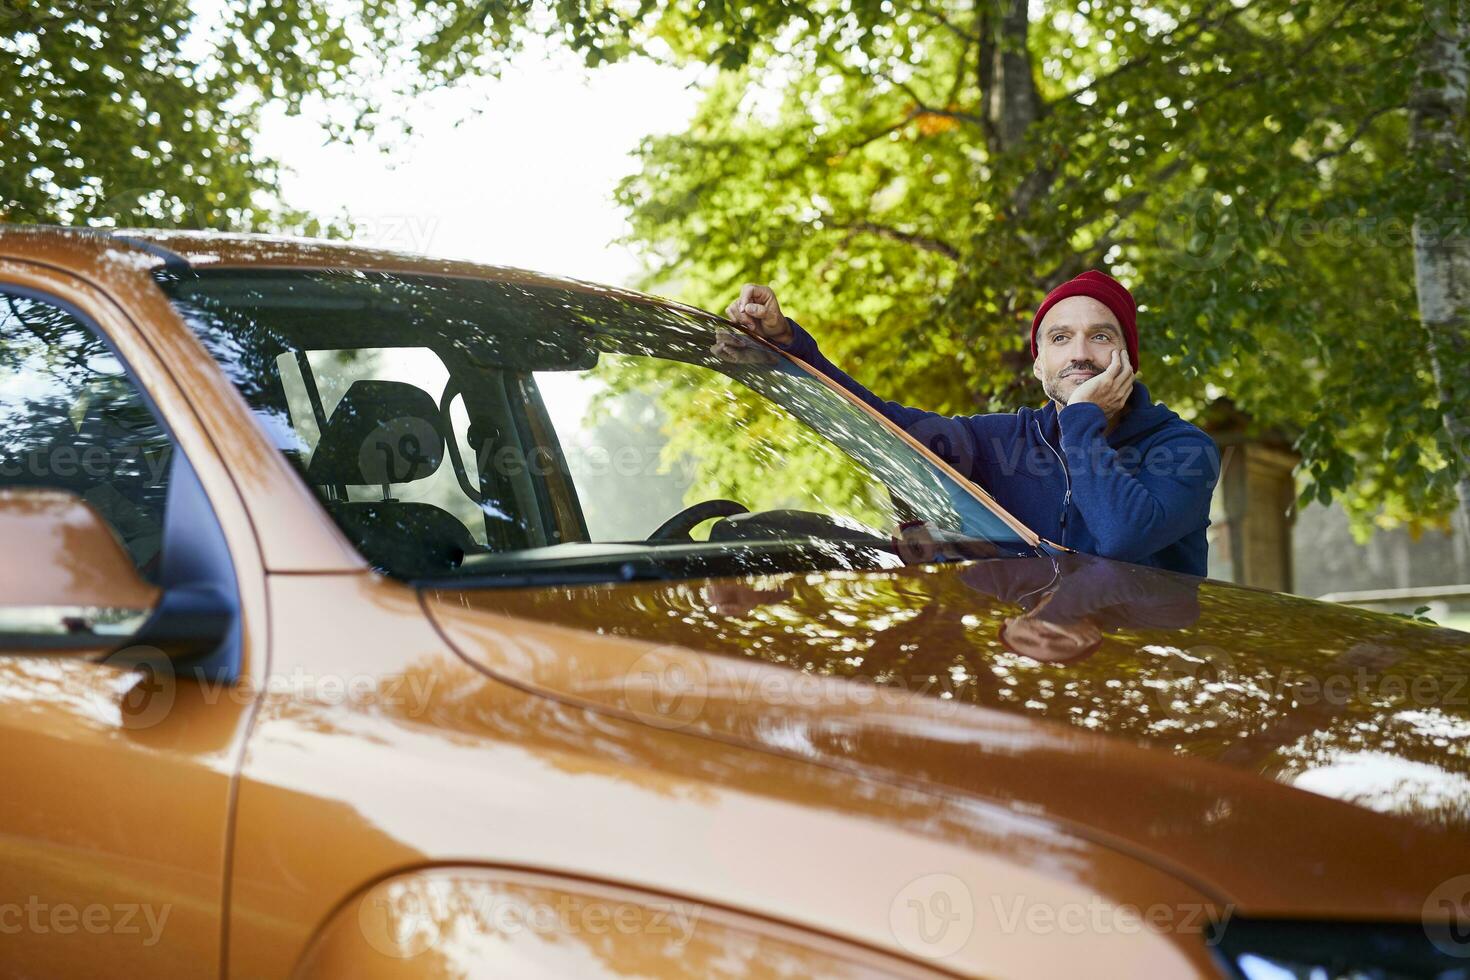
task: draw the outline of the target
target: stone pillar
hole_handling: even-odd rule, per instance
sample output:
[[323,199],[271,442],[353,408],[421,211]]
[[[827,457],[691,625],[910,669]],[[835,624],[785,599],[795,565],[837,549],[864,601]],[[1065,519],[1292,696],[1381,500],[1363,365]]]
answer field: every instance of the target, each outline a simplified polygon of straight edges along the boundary
[[1296,494],[1293,470],[1300,459],[1280,433],[1256,431],[1249,418],[1224,397],[1209,405],[1201,425],[1216,441],[1221,454],[1221,473],[1212,504],[1210,539],[1210,576],[1285,593],[1292,589],[1292,528],[1294,523]]

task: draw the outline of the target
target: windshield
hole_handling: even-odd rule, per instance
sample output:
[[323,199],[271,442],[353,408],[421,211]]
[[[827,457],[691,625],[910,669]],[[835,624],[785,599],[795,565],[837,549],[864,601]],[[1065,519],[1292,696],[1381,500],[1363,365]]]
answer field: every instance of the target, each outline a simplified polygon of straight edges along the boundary
[[920,561],[1036,554],[1014,530],[966,488],[876,420],[784,356],[711,316],[662,308],[599,292],[461,278],[355,272],[210,270],[158,273],[158,281],[349,539],[375,567],[396,578],[486,584],[703,576],[827,569],[883,568]]

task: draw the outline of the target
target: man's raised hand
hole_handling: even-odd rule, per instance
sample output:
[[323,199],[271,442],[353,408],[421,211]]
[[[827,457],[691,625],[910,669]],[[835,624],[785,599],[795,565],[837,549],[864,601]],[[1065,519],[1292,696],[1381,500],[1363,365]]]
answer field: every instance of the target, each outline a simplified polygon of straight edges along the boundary
[[1132,390],[1135,374],[1126,352],[1115,349],[1106,369],[1077,387],[1068,400],[1068,405],[1090,402],[1098,405],[1110,420],[1117,416],[1129,399]]
[[744,284],[737,300],[731,303],[726,312],[727,317],[734,322],[748,328],[761,337],[779,345],[789,344],[794,338],[794,332],[782,313],[773,290],[769,286],[758,284]]

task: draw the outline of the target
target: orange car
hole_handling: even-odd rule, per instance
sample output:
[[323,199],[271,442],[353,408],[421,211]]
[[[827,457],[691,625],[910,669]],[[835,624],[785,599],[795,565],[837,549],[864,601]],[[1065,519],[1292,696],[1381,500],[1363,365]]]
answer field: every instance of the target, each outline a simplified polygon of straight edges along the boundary
[[0,963],[12,976],[449,977],[736,976],[1451,977],[1470,971],[1470,636],[1430,625],[1077,555],[1039,539],[907,436],[799,363],[703,312],[636,294],[518,272],[316,243],[216,234],[0,229],[1,786]]

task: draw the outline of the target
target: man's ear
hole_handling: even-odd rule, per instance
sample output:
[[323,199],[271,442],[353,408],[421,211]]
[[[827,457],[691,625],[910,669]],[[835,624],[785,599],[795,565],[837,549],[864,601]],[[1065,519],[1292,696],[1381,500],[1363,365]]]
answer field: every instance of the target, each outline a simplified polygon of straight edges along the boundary
[[1043,374],[1040,362],[1040,355],[1035,359],[1033,361],[1033,375],[1039,380],[1043,380]]

